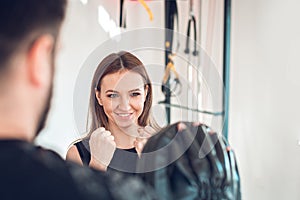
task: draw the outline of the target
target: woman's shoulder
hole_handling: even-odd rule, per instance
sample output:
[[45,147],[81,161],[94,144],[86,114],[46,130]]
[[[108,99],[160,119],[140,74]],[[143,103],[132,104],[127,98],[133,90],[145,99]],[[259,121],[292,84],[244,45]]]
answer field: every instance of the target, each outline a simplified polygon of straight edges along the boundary
[[66,160],[70,160],[75,161],[80,160],[80,156],[77,148],[75,145],[73,145],[69,147],[67,151],[66,158]]
[[85,154],[87,150],[89,153],[90,149],[89,140],[91,138],[81,138],[83,139],[79,139],[75,141],[70,145],[69,150],[74,151],[75,151],[75,150],[81,154],[83,153]]
[[68,149],[69,149],[74,146],[81,145],[82,145],[82,144],[86,146],[87,145],[89,144],[90,135],[89,134],[85,134],[79,138],[75,140],[69,145]]
[[81,156],[80,154],[82,150],[87,149],[88,151],[89,147],[89,139],[88,135],[85,135],[78,139],[77,139],[70,144],[67,151],[66,158],[68,160],[79,160]]
[[73,142],[69,147],[66,157],[67,160],[71,160],[78,163],[88,165],[88,164],[90,161],[90,155],[89,138],[82,138]]

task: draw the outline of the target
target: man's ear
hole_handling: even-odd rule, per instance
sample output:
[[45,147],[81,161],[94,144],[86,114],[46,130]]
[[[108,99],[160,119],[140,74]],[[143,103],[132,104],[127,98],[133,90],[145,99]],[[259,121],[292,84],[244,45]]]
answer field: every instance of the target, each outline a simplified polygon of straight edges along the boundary
[[28,63],[28,70],[30,82],[36,86],[39,87],[46,84],[49,84],[51,77],[51,76],[53,69],[51,69],[54,61],[52,60],[53,55],[52,54],[54,46],[54,39],[52,35],[46,34],[48,35],[43,35],[41,36],[36,40],[34,42],[28,53]]
[[95,94],[99,105],[102,106],[103,105],[100,95],[100,90],[99,92],[96,88],[95,90]]

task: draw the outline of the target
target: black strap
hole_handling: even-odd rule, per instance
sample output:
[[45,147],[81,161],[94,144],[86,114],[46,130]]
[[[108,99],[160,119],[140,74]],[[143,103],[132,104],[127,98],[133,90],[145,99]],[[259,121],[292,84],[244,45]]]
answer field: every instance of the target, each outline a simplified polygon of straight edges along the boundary
[[123,15],[123,8],[124,0],[120,0],[120,14],[119,23],[119,27],[122,27]]
[[194,35],[194,48],[193,55],[196,56],[198,55],[197,46],[197,38],[196,25],[196,21],[194,16],[192,15],[189,20],[188,23],[187,33],[186,44],[186,48],[184,52],[187,54],[190,53],[189,44],[190,35],[191,23],[193,23]]
[[126,13],[125,11],[127,10],[124,10],[124,5],[123,7],[125,0],[120,0],[120,14],[119,23],[119,27],[124,28],[126,28]]
[[199,52],[197,50],[197,34],[196,19],[193,13],[193,0],[190,0],[190,14],[188,22],[187,34],[186,43],[186,48],[184,52],[187,54],[189,54],[190,53],[189,44],[190,35],[191,23],[193,23],[194,35],[194,48],[193,55],[196,56],[197,56]]
[[83,165],[89,166],[90,160],[91,160],[91,156],[89,146],[84,143],[84,141],[79,141],[81,142],[75,143],[75,147],[76,146],[82,161]]

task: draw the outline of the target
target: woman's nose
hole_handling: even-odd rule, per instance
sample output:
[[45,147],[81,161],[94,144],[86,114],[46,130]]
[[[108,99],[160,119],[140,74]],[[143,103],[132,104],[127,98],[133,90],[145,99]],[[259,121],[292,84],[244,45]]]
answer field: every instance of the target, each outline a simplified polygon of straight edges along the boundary
[[122,97],[120,102],[119,105],[119,109],[124,110],[125,111],[130,110],[130,101],[128,97]]

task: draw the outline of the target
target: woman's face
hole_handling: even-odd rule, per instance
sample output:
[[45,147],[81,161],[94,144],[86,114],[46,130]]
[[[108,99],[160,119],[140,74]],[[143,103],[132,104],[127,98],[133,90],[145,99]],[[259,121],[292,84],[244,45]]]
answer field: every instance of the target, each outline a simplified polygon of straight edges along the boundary
[[101,87],[101,92],[96,92],[98,103],[103,107],[104,111],[108,118],[109,127],[112,129],[116,128],[124,130],[131,128],[138,125],[138,117],[142,114],[147,93],[147,87],[145,90],[143,79],[141,75],[137,73],[129,71],[123,71],[107,75],[102,79],[100,89]]

